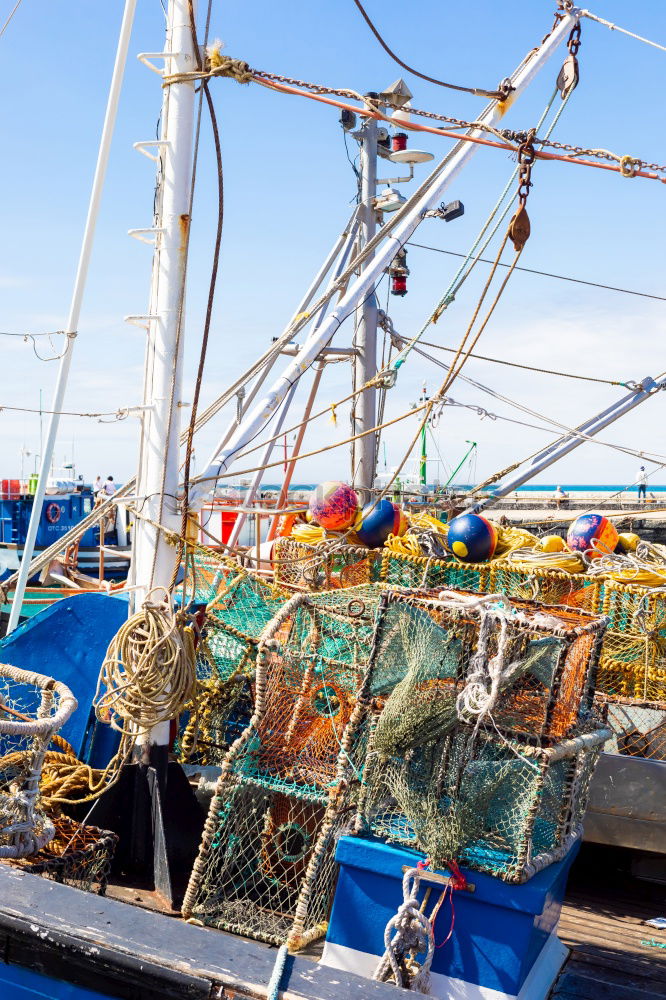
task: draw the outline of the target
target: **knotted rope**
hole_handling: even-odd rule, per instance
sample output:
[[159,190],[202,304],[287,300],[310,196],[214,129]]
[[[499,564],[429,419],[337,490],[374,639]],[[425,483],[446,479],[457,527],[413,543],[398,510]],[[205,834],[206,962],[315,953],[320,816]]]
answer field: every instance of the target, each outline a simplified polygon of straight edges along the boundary
[[[372,977],[375,981],[385,982],[390,966],[396,986],[427,994],[430,992],[430,970],[435,948],[432,923],[421,908],[418,898],[421,880],[421,872],[417,867],[406,870],[402,880],[403,902],[386,926],[384,934],[385,952]],[[420,964],[415,960],[415,956],[425,951],[425,957]],[[408,967],[405,957],[408,953],[412,957]]]

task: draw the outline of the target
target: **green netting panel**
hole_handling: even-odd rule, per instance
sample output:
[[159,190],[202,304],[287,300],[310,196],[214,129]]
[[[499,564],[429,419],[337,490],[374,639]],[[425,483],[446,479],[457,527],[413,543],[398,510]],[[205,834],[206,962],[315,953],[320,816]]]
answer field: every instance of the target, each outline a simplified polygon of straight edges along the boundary
[[424,851],[435,868],[444,867],[450,858],[508,881],[521,882],[564,854],[579,831],[591,773],[608,731],[601,728],[548,750],[539,750],[484,730],[475,735],[472,728],[458,725],[443,740],[436,740],[380,768],[366,769],[366,788],[358,827],[385,839]]
[[327,810],[326,806],[236,779],[227,782],[220,796],[215,799],[215,826],[205,872],[192,911],[193,915],[206,924],[278,945],[290,940],[291,947],[297,948],[325,934],[337,873],[334,857],[335,843],[349,814],[342,801],[338,810]]
[[[391,711],[401,718],[401,726],[423,731],[421,716],[426,706],[445,697],[453,703],[468,682],[473,656],[482,639],[481,661],[507,676],[501,683],[502,693],[491,713],[499,728],[537,741],[558,741],[573,731],[579,720],[591,707],[604,621],[586,613],[563,608],[547,608],[530,602],[514,600],[479,600],[472,594],[411,593],[387,590],[378,619],[378,638],[369,691],[375,696],[390,694]],[[490,690],[493,682],[488,672],[480,681]],[[440,670],[439,676],[429,676],[426,670]],[[402,682],[409,669],[411,680]],[[477,656],[473,669],[480,667]]]

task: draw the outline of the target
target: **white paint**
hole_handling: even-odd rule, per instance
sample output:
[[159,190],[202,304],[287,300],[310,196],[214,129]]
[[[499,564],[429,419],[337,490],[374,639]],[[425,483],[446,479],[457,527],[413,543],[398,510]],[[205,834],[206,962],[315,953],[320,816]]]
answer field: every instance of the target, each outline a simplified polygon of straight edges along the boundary
[[[445,1000],[545,1000],[568,954],[568,950],[553,932],[549,937],[518,994],[509,994],[495,989],[474,984],[438,973],[431,973],[431,996]],[[326,941],[320,964],[357,974],[370,979],[379,961],[380,956]]]

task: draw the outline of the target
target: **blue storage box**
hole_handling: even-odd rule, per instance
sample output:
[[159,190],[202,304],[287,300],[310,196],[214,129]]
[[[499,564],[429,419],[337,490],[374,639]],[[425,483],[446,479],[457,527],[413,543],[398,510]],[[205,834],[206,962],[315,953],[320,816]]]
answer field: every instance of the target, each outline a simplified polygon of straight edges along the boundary
[[[557,937],[557,926],[569,871],[581,843],[577,840],[565,858],[541,871],[525,884],[514,885],[467,868],[461,869],[472,889],[454,891],[455,925],[451,939],[442,947],[436,948],[431,970],[431,996],[455,1000],[544,1000],[568,952]],[[403,869],[415,867],[423,854],[370,839],[343,837],[338,841],[336,859],[341,868],[321,963],[370,977],[384,952],[384,929],[403,901],[402,887]],[[451,920],[448,901],[437,917],[435,935],[437,944],[447,936]],[[421,897],[427,883],[421,885]]]

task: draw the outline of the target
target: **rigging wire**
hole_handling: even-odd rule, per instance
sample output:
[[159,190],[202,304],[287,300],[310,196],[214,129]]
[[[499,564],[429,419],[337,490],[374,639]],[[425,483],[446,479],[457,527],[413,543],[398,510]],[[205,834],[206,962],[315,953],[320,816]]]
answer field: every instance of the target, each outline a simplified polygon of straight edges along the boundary
[[[517,266],[516,270],[541,276],[616,292],[650,299],[658,301],[666,301],[666,296],[662,296],[591,281],[525,267]],[[410,241],[406,245],[436,252],[459,258],[467,258],[468,255]],[[493,261],[479,256],[477,260],[481,263],[492,264]],[[500,263],[500,267],[508,267],[508,264]]]
[[23,0],[18,0],[0,29],[0,38],[4,34],[7,28],[11,22],[14,16],[18,10]]
[[581,17],[585,17],[602,25],[608,28],[612,31],[616,31],[641,42],[664,52],[666,52],[666,46],[646,38],[619,26],[595,14],[586,9],[579,11]]
[[[498,400],[528,415],[544,421],[555,429],[517,421],[512,421],[534,429],[555,433],[560,436],[564,433],[623,453],[661,465],[666,461],[666,456],[658,453],[653,453],[631,449],[621,445],[605,441],[559,422],[538,411],[533,410],[473,379],[468,376],[460,375],[462,380]],[[415,351],[434,364],[448,371],[450,367],[416,346]],[[470,404],[470,408],[479,411],[493,419],[510,419],[494,414],[488,413],[484,408],[475,406]],[[467,404],[454,403],[454,405],[462,406]]]
[[373,22],[359,0],[353,0],[362,17],[381,46],[391,59],[409,73],[426,81],[445,88],[474,95],[493,99],[504,100],[508,94],[502,90],[493,91],[481,88],[469,87],[448,83],[420,72],[407,64],[390,48]]
[[[627,387],[627,383],[622,381],[605,379],[598,377],[588,376],[542,368],[535,366],[523,364],[502,359],[470,353],[469,357],[479,360],[530,371],[541,374],[545,374],[593,383]],[[420,340],[419,345],[451,353],[456,353],[456,349],[433,343],[428,341]],[[395,332],[392,337],[402,343],[407,343],[407,338]]]

